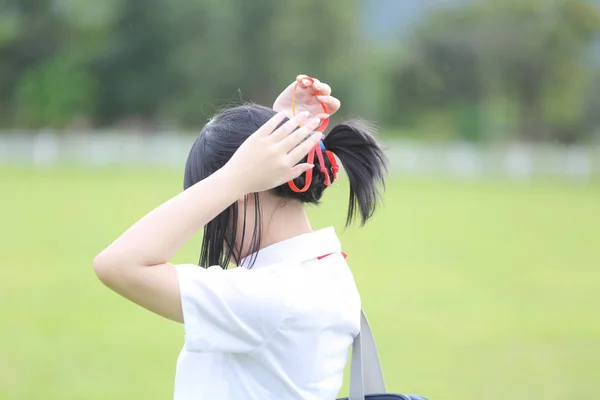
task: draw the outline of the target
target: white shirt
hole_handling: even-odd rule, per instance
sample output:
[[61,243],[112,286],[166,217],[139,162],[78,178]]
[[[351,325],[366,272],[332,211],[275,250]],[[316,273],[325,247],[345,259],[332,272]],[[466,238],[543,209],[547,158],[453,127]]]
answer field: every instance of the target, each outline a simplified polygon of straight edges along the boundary
[[[243,266],[229,270],[223,270],[217,266],[206,269],[193,265],[177,265],[184,319],[185,343],[178,359],[174,400],[253,400],[279,399],[284,400],[331,400],[336,398],[341,386],[349,349],[360,328],[360,298],[352,275],[341,252],[341,245],[332,227],[287,240],[260,250],[255,263],[251,270]],[[332,253],[323,259],[316,258]]]

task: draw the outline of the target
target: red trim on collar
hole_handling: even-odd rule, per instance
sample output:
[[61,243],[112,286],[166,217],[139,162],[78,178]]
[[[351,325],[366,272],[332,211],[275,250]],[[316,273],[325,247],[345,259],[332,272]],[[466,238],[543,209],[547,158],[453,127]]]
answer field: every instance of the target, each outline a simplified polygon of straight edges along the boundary
[[[332,254],[333,254],[335,253],[331,253],[317,257],[318,261],[319,260],[323,259]],[[341,253],[343,256],[345,260],[347,258],[347,254],[343,252]]]

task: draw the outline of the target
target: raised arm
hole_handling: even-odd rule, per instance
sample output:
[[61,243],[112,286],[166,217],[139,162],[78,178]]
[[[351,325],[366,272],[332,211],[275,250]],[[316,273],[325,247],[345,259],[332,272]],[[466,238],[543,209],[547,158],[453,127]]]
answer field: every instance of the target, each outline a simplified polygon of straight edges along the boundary
[[97,256],[94,261],[94,268],[98,277],[105,285],[126,298],[149,310],[172,320],[183,322],[179,285],[175,268],[167,262],[191,236],[230,205],[248,193],[258,192],[270,189],[298,176],[312,166],[305,164],[296,165],[321,138],[321,134],[316,134],[303,141],[318,124],[318,119],[309,121],[302,128],[296,129],[300,123],[308,117],[308,113],[301,114],[277,128],[285,117],[283,113],[279,113],[246,140],[226,165],[217,172],[164,203],[142,218]]

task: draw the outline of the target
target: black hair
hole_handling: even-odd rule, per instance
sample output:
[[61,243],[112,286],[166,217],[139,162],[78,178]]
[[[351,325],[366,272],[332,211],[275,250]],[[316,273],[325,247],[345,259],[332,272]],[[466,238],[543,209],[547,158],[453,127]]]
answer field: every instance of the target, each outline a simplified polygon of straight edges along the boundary
[[[383,149],[374,137],[370,126],[358,121],[352,121],[333,127],[323,140],[325,148],[336,155],[348,176],[350,187],[349,204],[346,221],[346,227],[360,216],[361,226],[371,218],[380,199],[380,190],[385,189],[385,177],[388,161]],[[276,114],[274,110],[262,106],[250,104],[227,109],[213,117],[204,127],[190,150],[185,169],[184,180],[184,190],[209,176],[224,166],[245,140]],[[241,243],[234,243],[238,228],[245,234],[245,226],[237,227],[238,216],[240,212],[237,201],[211,221],[205,226],[199,263],[203,267],[218,265],[225,269],[232,259],[239,265],[240,257],[234,251],[237,244],[240,249],[246,238],[242,236]],[[293,199],[303,203],[318,204],[326,187],[325,178],[321,172],[319,161],[315,159],[311,185],[306,192],[299,193],[292,191],[287,183],[272,189],[273,193],[283,199]],[[250,266],[254,263],[256,255],[260,247],[262,220],[261,210],[258,193],[246,195],[254,197],[255,226],[250,241],[250,247],[253,257],[250,261]],[[332,166],[328,158],[324,157],[325,166],[333,182]],[[297,187],[303,187],[305,183],[305,173],[294,180]],[[244,201],[243,214],[244,226],[248,209]]]

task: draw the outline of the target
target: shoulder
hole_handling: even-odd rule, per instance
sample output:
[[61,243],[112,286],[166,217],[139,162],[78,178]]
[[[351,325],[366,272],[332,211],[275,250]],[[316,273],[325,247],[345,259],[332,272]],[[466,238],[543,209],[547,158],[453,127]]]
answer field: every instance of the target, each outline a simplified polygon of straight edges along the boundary
[[244,353],[257,349],[277,331],[290,314],[291,294],[290,287],[291,279],[276,279],[280,274],[275,271],[259,270],[254,271],[242,268],[224,270],[219,267],[213,267],[206,269],[193,265],[176,265],[178,275],[186,336],[186,347],[189,351],[204,352],[208,351]]
[[284,298],[288,287],[293,281],[292,276],[281,268],[267,267],[255,270],[239,267],[225,270],[217,266],[204,268],[188,264],[176,266],[181,286],[190,289],[198,289],[214,291],[219,291],[225,295],[230,294],[235,297],[254,301],[271,301]]

